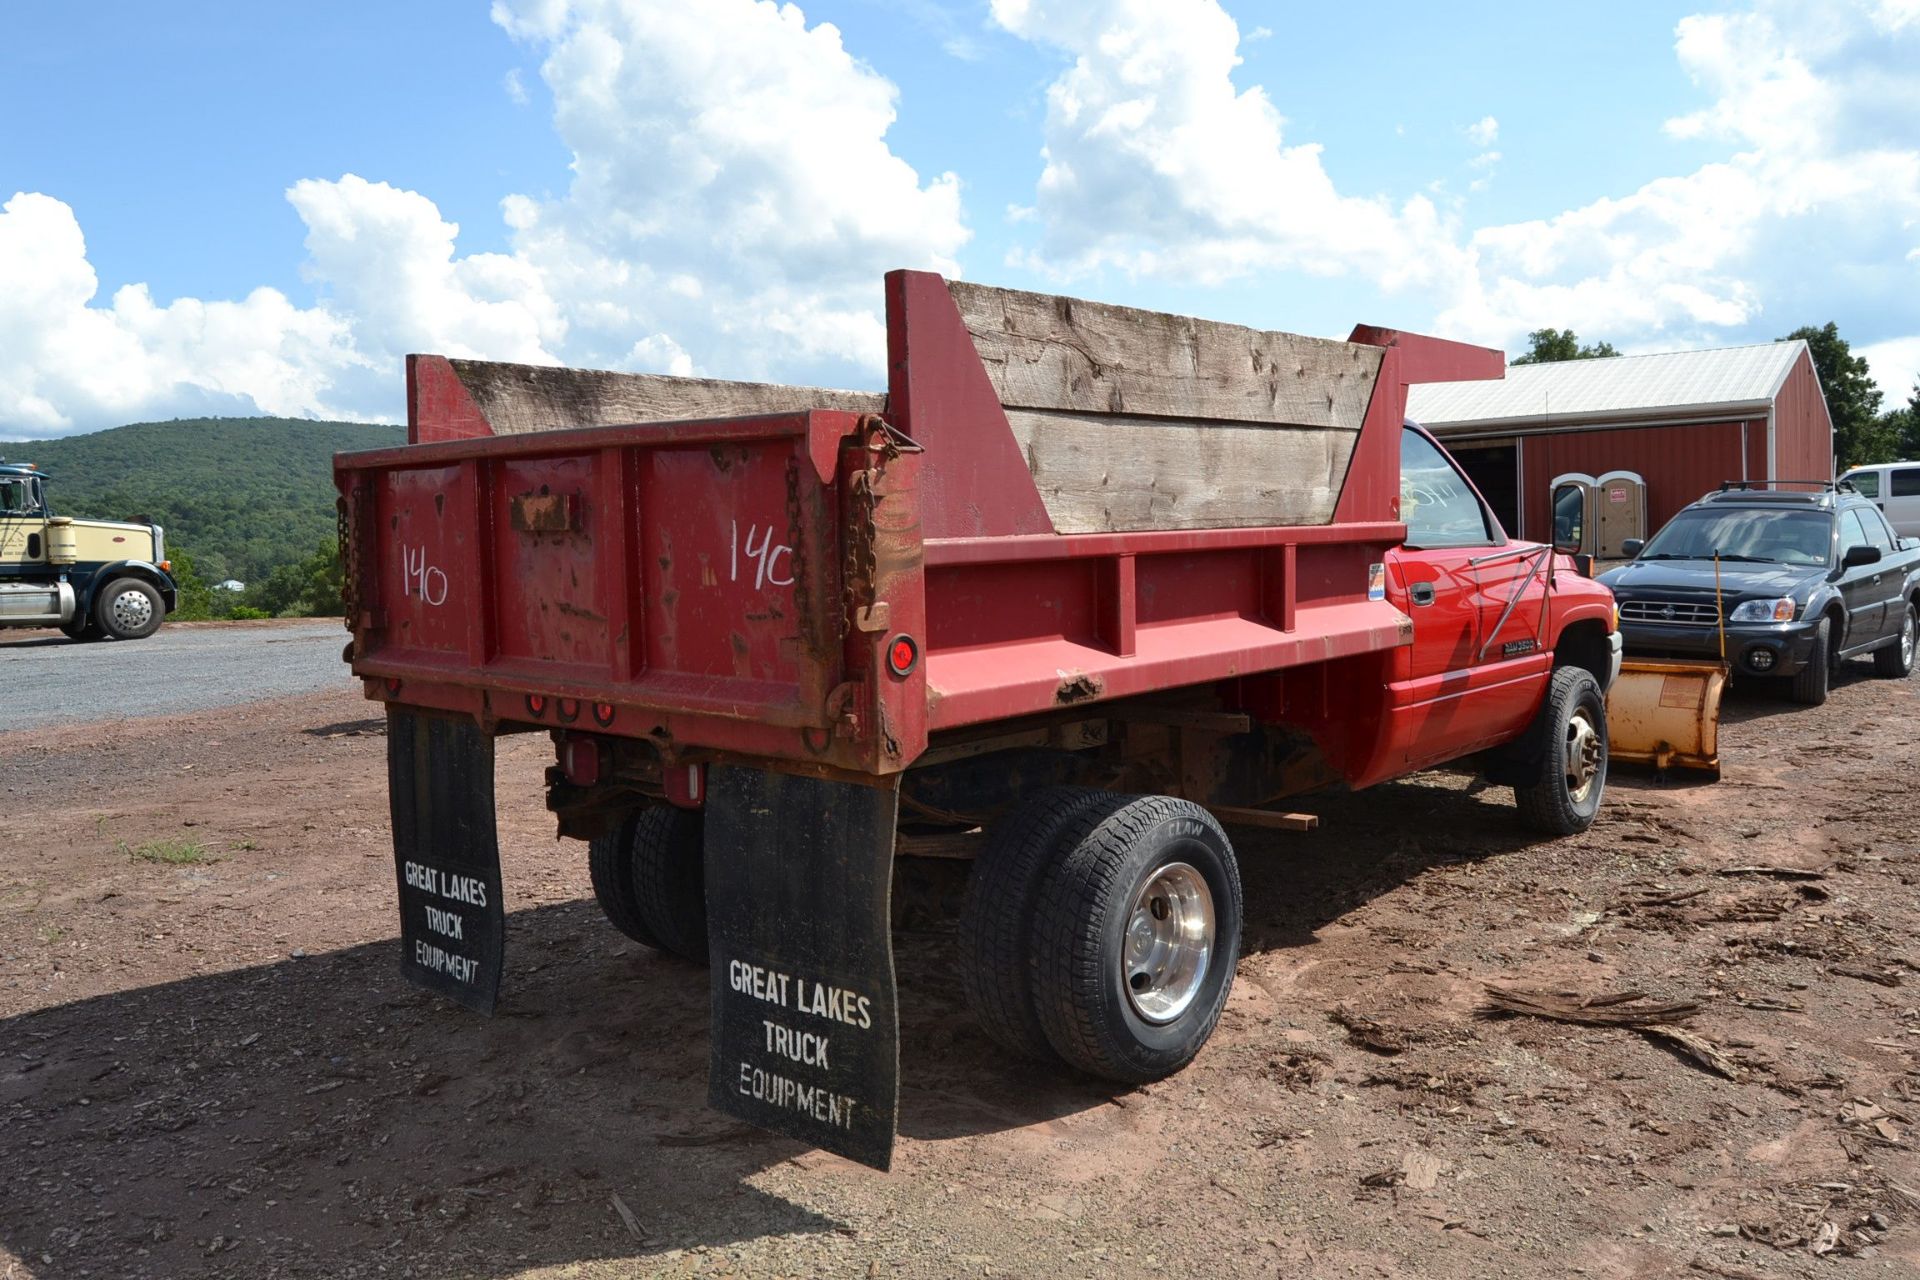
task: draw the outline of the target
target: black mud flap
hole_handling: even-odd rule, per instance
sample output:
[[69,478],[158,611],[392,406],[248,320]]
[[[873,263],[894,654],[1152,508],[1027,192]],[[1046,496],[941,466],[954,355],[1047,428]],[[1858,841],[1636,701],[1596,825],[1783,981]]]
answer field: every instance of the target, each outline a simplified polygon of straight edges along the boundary
[[494,753],[492,739],[470,721],[389,706],[387,725],[390,806],[401,919],[402,973],[409,981],[487,1015],[497,1002],[503,963],[504,917],[494,801]]
[[705,827],[706,897],[711,955],[712,1013],[710,1105],[725,1113],[879,1169],[890,1167],[897,1111],[898,1025],[889,918],[897,789],[807,778],[740,767],[710,768]]

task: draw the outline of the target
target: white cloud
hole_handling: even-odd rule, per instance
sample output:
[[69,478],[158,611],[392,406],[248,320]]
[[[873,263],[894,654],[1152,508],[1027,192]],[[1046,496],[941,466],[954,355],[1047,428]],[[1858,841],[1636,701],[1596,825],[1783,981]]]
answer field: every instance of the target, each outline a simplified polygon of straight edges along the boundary
[[[1677,25],[1675,53],[1707,104],[1668,123],[1671,136],[1727,146],[1725,158],[1546,219],[1465,231],[1422,196],[1398,206],[1337,191],[1314,144],[1287,142],[1282,118],[1262,87],[1235,87],[1238,39],[1233,22],[1215,0],[1172,6],[1140,0],[992,0],[992,16],[1013,34],[1066,52],[1072,63],[1052,82],[1037,203],[1042,225],[1037,249],[1022,260],[1071,278],[1114,264],[1136,273],[1211,281],[1283,270],[1357,274],[1390,289],[1416,286],[1434,309],[1437,330],[1505,345],[1544,323],[1625,342],[1687,343],[1757,322],[1770,298],[1842,277],[1886,311],[1912,299],[1920,280],[1887,280],[1884,266],[1920,244],[1920,79],[1915,0],[1816,4],[1809,0],[1761,0],[1754,12],[1692,16]],[[1497,119],[1490,115],[1467,128],[1479,190],[1499,160]]]
[[1857,348],[1853,353],[1867,360],[1872,376],[1884,395],[1883,410],[1902,408],[1920,391],[1920,335],[1887,340]]
[[[673,351],[704,373],[753,376],[796,373],[832,380],[877,381],[885,358],[879,277],[888,268],[906,266],[958,272],[957,254],[966,241],[958,177],[947,173],[925,183],[886,143],[899,96],[895,86],[848,52],[832,24],[808,25],[800,8],[758,0],[495,0],[494,21],[545,52],[541,72],[554,97],[556,127],[574,155],[572,187],[562,199],[510,201],[515,252],[565,305],[570,363],[624,363],[638,351]],[[662,286],[671,275],[700,281],[697,298]]]
[[1257,270],[1298,270],[1323,275],[1364,269],[1396,281],[1431,278],[1447,257],[1441,215],[1423,195],[1396,208],[1387,201],[1341,195],[1324,169],[1318,144],[1288,145],[1283,119],[1261,87],[1238,91],[1231,78],[1241,37],[1233,19],[1212,0],[1170,6],[1161,0],[991,0],[992,18],[1012,34],[1065,52],[1074,61],[1049,87],[1044,159],[1036,200],[1045,227],[1038,250],[1022,260],[1037,269],[1069,277],[1108,267],[1212,283]]
[[87,258],[82,231],[69,206],[41,193],[17,193],[0,211],[0,341],[0,424],[20,436],[51,434],[165,414],[344,411],[328,398],[332,387],[366,373],[369,362],[354,348],[348,324],[324,309],[299,309],[275,289],[256,289],[242,300],[205,302],[189,297],[158,306],[144,284],[122,287],[106,306],[94,305],[99,282]]
[[[420,350],[504,360],[875,384],[884,378],[881,273],[901,265],[959,274],[958,253],[968,239],[956,175],[923,180],[885,141],[898,104],[896,87],[845,49],[838,29],[770,0],[495,0],[493,20],[539,53],[558,131],[574,157],[572,187],[558,199],[509,194],[500,204],[511,252],[460,255],[458,231],[426,196],[355,176],[296,182],[286,195],[306,226],[304,274],[319,297],[306,308],[267,288],[236,302],[180,299],[161,307],[142,285],[121,290],[104,306],[73,211],[48,195],[17,195],[0,220],[0,426],[24,434],[102,427],[135,417],[211,411],[393,417],[402,403],[401,355]],[[503,88],[518,101],[527,86],[510,71]]]
[[519,105],[526,105],[530,100],[520,68],[516,67],[509,69],[503,76],[503,87],[510,100]]

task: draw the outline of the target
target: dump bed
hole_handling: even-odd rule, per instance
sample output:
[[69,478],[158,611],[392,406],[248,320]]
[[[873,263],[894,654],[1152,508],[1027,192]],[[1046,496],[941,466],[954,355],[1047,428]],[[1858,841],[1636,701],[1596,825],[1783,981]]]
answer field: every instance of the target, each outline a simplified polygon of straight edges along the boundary
[[1375,329],[1340,343],[895,272],[887,278],[889,375],[886,395],[419,358],[409,359],[410,445],[336,459],[354,669],[375,698],[509,722],[650,738],[673,758],[719,753],[885,774],[908,767],[940,731],[1377,650],[1406,642],[1411,627],[1378,589],[1383,552],[1398,541],[1398,437],[1408,382],[1499,375],[1500,353]]

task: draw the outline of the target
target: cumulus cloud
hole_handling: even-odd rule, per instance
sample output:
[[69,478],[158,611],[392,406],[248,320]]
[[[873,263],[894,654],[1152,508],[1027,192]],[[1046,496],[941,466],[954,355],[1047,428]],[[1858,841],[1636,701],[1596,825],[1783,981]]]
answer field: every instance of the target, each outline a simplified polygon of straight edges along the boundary
[[[1676,27],[1675,54],[1706,104],[1667,123],[1670,136],[1725,146],[1724,158],[1546,219],[1469,229],[1419,196],[1402,204],[1337,191],[1314,144],[1284,138],[1284,120],[1263,87],[1236,88],[1239,35],[1217,0],[1175,6],[1140,0],[992,0],[993,18],[1013,34],[1065,53],[1071,63],[1052,81],[1036,204],[1042,228],[1030,261],[1069,278],[1112,264],[1136,273],[1210,281],[1282,270],[1356,274],[1389,289],[1417,286],[1441,331],[1504,345],[1545,323],[1625,341],[1701,342],[1758,322],[1770,298],[1823,278],[1845,279],[1854,296],[1885,313],[1912,296],[1919,279],[1889,279],[1882,265],[1912,252],[1920,237],[1920,11],[1913,0],[1761,0],[1751,12],[1690,16]],[[1497,162],[1498,121],[1490,115],[1467,128],[1478,190]]]
[[1903,408],[1920,390],[1920,334],[1891,339],[1857,348],[1854,353],[1867,360],[1873,378],[1885,397],[1883,407],[1888,409]]
[[[900,265],[959,274],[958,253],[968,240],[956,175],[923,178],[888,146],[899,90],[845,47],[838,29],[771,0],[495,0],[492,19],[539,55],[559,134],[572,153],[572,185],[559,197],[507,196],[500,203],[511,252],[460,254],[458,232],[427,196],[356,176],[298,181],[285,193],[306,226],[304,275],[317,295],[310,307],[265,288],[238,302],[179,299],[162,307],[136,285],[103,302],[70,208],[48,195],[18,194],[0,222],[0,426],[21,434],[95,428],[141,416],[210,411],[393,417],[401,405],[400,356],[418,350],[504,360],[875,385],[884,375],[881,273]],[[518,100],[527,86],[512,72],[503,85]]]
[[1231,79],[1241,40],[1235,21],[1213,0],[1174,5],[1158,0],[992,0],[991,17],[1013,35],[1064,52],[1073,62],[1048,88],[1045,146],[1036,202],[1045,232],[1026,265],[1067,278],[1108,266],[1211,283],[1254,271],[1293,270],[1332,275],[1363,269],[1399,283],[1431,280],[1448,255],[1441,215],[1425,196],[1402,203],[1340,194],[1322,164],[1320,146],[1287,142],[1284,119],[1261,87],[1238,90]]
[[960,180],[949,172],[925,182],[885,141],[898,107],[896,86],[849,53],[834,25],[808,23],[799,7],[760,0],[495,0],[494,21],[544,52],[541,73],[554,97],[556,127],[574,155],[572,186],[560,199],[514,198],[507,207],[517,253],[567,305],[570,361],[622,365],[650,361],[722,375],[804,374],[827,380],[875,381],[885,356],[878,277],[893,266],[959,271],[957,255],[970,236],[961,216]]
[[124,286],[104,305],[95,305],[98,280],[87,258],[83,233],[69,206],[44,194],[18,193],[0,210],[0,375],[0,424],[20,435],[57,434],[149,416],[219,412],[308,413],[338,408],[328,392],[369,368],[343,319],[323,309],[300,309],[275,289],[260,288],[238,301],[178,300],[159,306],[143,284]]

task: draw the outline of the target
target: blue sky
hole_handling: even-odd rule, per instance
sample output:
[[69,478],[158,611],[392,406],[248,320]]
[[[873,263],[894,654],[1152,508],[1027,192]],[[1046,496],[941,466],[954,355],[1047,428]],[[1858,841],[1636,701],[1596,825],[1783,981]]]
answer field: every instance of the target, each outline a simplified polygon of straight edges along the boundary
[[1832,318],[1904,400],[1920,349],[1920,2],[1616,6],[1302,6],[1217,0],[826,0],[784,10],[753,0],[520,0],[307,6],[14,2],[0,16],[0,439],[90,429],[142,418],[214,411],[390,418],[400,413],[399,356],[409,351],[878,386],[879,274],[898,264],[1292,330],[1339,335],[1361,320],[1518,348],[1531,327],[1564,325],[1631,350],[1758,341]]

